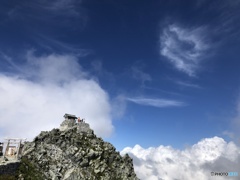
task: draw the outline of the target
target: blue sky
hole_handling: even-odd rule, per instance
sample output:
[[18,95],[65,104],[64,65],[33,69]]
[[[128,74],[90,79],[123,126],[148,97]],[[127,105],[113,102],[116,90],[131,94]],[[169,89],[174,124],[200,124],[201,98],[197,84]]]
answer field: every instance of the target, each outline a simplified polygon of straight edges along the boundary
[[[172,0],[132,1],[124,1],[105,0],[100,2],[95,0],[54,0],[50,2],[46,0],[27,1],[2,1],[0,8],[0,66],[2,95],[0,136],[8,136],[10,127],[17,126],[16,131],[22,128],[27,131],[26,127],[18,127],[19,123],[27,126],[37,119],[39,124],[34,132],[39,132],[39,128],[51,128],[60,123],[60,118],[53,123],[47,117],[60,117],[67,111],[71,111],[70,104],[74,102],[74,107],[71,112],[89,119],[99,134],[104,136],[120,150],[127,146],[131,147],[138,144],[145,148],[153,146],[166,145],[181,149],[195,143],[204,138],[216,136],[239,143],[240,113],[239,107],[240,67],[239,57],[240,35],[240,17],[239,13],[240,1],[219,1],[193,0],[176,1]],[[15,133],[9,135],[20,136],[31,136],[20,132]],[[49,99],[48,108],[41,108]],[[27,103],[32,103],[35,110],[31,109]],[[92,117],[95,111],[100,111]],[[48,98],[58,94],[55,98]],[[12,107],[12,111],[5,109]],[[42,115],[40,119],[38,112]]]
[[[240,171],[240,71],[239,52],[240,40],[240,0],[217,1],[197,0],[156,0],[148,1],[124,0],[120,1],[110,0],[53,0],[11,1],[3,0],[0,4],[0,142],[6,137],[14,137],[32,139],[41,131],[58,128],[63,119],[64,113],[71,113],[84,118],[94,130],[97,135],[112,143],[121,154],[128,153],[133,159],[134,168],[139,178],[144,180],[175,179],[191,179],[197,175],[201,179],[212,179],[211,172]],[[217,177],[218,180],[226,177]]]

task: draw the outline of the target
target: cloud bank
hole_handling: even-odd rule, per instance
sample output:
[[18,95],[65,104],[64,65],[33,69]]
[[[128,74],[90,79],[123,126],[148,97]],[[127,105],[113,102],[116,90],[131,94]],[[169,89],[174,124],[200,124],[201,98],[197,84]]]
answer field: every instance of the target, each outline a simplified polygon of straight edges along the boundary
[[64,113],[71,113],[86,119],[86,120],[95,131],[97,135],[105,137],[109,136],[113,130],[113,126],[111,120],[111,110],[108,95],[100,86],[97,82],[90,78],[88,74],[80,66],[76,57],[69,55],[62,55],[52,54],[44,56],[36,56],[31,52],[26,55],[27,63],[20,67],[25,74],[20,73],[11,75],[0,73],[0,137],[18,137],[31,139],[43,130],[50,130],[53,128],[57,128],[63,120]]
[[[234,171],[239,173],[240,165],[240,147],[236,146],[233,142],[226,143],[223,138],[217,137],[212,138],[206,138],[197,143],[190,147],[183,150],[178,150],[171,147],[167,146],[152,147],[145,149],[138,145],[136,145],[132,148],[128,147],[123,149],[121,152],[122,155],[128,153],[133,159],[135,171],[140,179],[149,180],[165,180],[180,179],[197,179],[208,180],[215,178],[220,180],[227,178],[218,176],[216,177],[211,176],[211,172],[230,172]],[[228,180],[232,177],[227,177]]]
[[209,48],[209,44],[205,42],[205,38],[204,36],[205,30],[203,27],[193,28],[192,29],[186,28],[181,27],[175,24],[172,24],[165,28],[162,33],[160,37],[160,54],[165,57],[172,63],[175,68],[189,75],[190,76],[195,76],[200,64],[201,60],[205,57],[205,53]]

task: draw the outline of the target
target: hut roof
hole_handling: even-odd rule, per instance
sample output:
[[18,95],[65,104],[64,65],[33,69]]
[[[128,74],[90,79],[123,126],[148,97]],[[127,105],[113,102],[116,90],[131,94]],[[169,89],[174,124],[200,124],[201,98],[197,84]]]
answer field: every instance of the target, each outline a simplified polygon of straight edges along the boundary
[[65,113],[66,114],[62,117],[72,119],[77,119],[77,117],[76,116],[71,114]]

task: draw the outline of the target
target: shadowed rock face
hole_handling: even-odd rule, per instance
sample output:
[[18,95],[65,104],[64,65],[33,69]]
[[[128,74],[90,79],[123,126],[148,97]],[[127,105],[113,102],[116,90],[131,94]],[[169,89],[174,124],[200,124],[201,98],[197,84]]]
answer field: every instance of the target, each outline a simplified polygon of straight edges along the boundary
[[97,137],[89,127],[89,125],[74,124],[73,126],[59,130],[58,128],[48,132],[42,132],[31,142],[26,143],[23,150],[23,158],[26,163],[21,163],[20,177],[26,177],[29,172],[28,171],[26,166],[30,166],[41,173],[34,179],[58,179],[73,180],[77,179],[106,180],[115,180],[119,179],[133,180],[137,179],[136,175],[133,168],[132,160],[127,154],[123,157],[119,154],[111,144],[102,140],[103,139]]

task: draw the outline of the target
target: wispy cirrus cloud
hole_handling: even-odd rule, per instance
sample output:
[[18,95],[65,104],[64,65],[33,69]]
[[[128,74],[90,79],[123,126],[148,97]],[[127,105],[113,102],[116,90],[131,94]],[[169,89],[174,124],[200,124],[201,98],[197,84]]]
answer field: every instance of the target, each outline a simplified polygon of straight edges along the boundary
[[210,49],[210,45],[206,42],[204,33],[206,31],[204,27],[190,28],[186,28],[179,26],[175,24],[172,24],[165,28],[164,29],[160,37],[160,54],[165,57],[172,63],[175,68],[189,75],[190,76],[195,76],[196,72],[199,68],[200,67],[200,63],[205,56],[205,52]]
[[[29,48],[39,46],[38,49],[42,48],[49,53],[54,52],[68,53],[73,53],[76,55],[88,54],[89,50],[84,49],[76,44],[69,43],[62,35],[64,34],[64,37],[68,36],[69,30],[73,31],[77,31],[81,32],[86,26],[88,21],[88,17],[86,12],[82,5],[82,0],[54,0],[50,1],[44,0],[40,0],[28,1],[24,0],[22,1],[16,1],[15,3],[11,3],[11,6],[5,7],[0,7],[1,16],[5,17],[4,18],[4,23],[1,22],[3,29],[10,26],[14,29],[18,29],[18,32],[13,31],[9,32],[8,36],[10,37],[14,34],[19,37],[16,42],[16,45],[28,41],[30,47],[26,47]],[[9,41],[9,40],[6,42],[1,42],[1,48],[4,52],[5,46]],[[12,42],[10,47],[7,48],[13,47]],[[24,46],[21,46],[17,49],[20,49]],[[14,39],[11,41],[15,41]]]
[[211,24],[209,24],[211,27],[211,31],[215,32],[214,33],[213,36],[218,35],[216,36],[221,36],[221,39],[218,38],[218,42],[219,40],[223,43],[227,40],[234,38],[239,38],[239,34],[240,32],[239,30],[240,26],[239,22],[240,18],[239,14],[240,2],[239,0],[233,0],[223,1],[225,0],[216,1],[198,0],[197,7],[201,8],[205,7],[204,11],[201,12],[205,14],[211,12],[213,15],[210,19]]
[[159,99],[155,98],[157,99],[145,98],[126,98],[126,100],[137,104],[147,106],[151,106],[160,108],[167,107],[175,107],[184,106],[187,104],[185,103],[180,101],[165,99]]
[[51,52],[59,52],[63,53],[74,54],[74,56],[80,57],[84,57],[92,53],[92,50],[83,48],[79,46],[66,43],[67,42],[63,42],[50,36],[39,33],[36,33],[33,39],[43,50]]
[[190,83],[188,82],[180,81],[176,81],[176,85],[177,84],[181,86],[192,88],[194,88],[201,89],[202,87],[197,84]]
[[[28,1],[22,0],[24,1],[19,1],[15,3],[8,8],[5,9],[1,8],[0,9],[6,17],[5,19],[6,23],[11,23],[12,25],[15,21],[20,23],[25,26],[23,30],[30,34],[34,33],[39,34],[39,33],[47,35],[48,34],[54,32],[50,37],[57,37],[56,31],[53,29],[58,28],[63,28],[62,31],[67,27],[69,27],[80,30],[85,28],[88,18],[86,12],[82,6],[82,0],[51,0],[53,1],[41,0]],[[21,25],[19,29],[21,32]]]
[[151,75],[143,71],[144,65],[145,64],[137,63],[135,65],[131,67],[132,77],[137,80],[141,82],[141,87],[145,87],[145,83],[148,82],[152,81],[152,79]]
[[52,10],[57,10],[55,11],[64,10],[72,10],[70,11],[75,12],[75,7],[76,9],[75,5],[78,3],[80,3],[83,1],[79,0],[78,1],[76,0],[54,0],[50,2],[48,1],[39,1],[39,3],[43,3],[44,6],[44,3],[49,3],[49,6],[47,7],[45,6],[44,8]]
[[[35,10],[33,13],[33,15],[38,15],[38,13],[46,13],[42,15],[44,16],[47,15],[57,16],[74,17],[78,17],[81,15],[77,8],[82,2],[81,0],[77,1],[78,0],[54,0],[50,1],[44,0],[36,0],[25,3],[27,2],[22,1],[16,4],[14,8],[8,11],[9,18],[10,17],[16,17],[16,15],[20,13],[22,15],[26,12],[22,11],[23,9],[28,8],[30,8],[27,10]],[[39,16],[38,19],[40,18]]]

